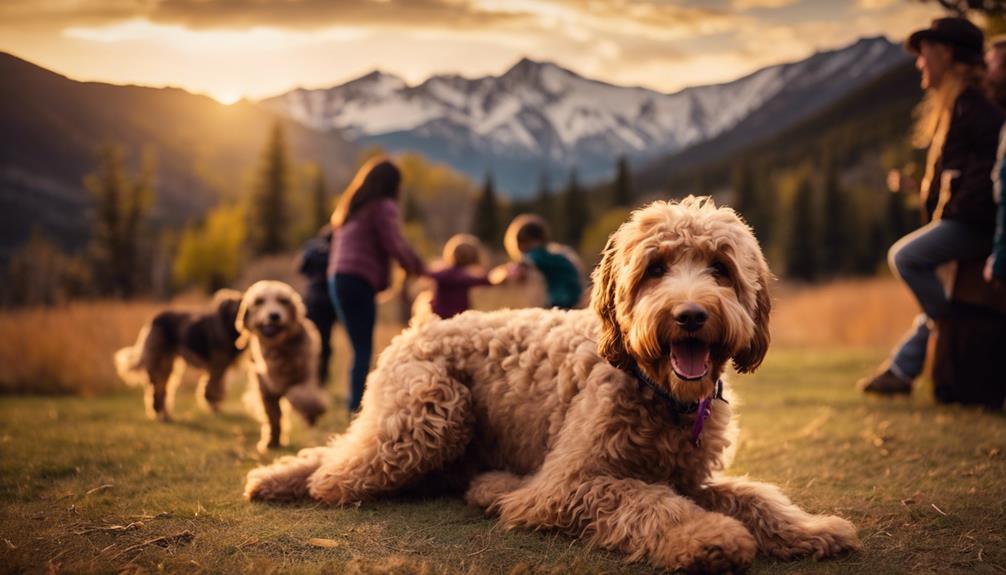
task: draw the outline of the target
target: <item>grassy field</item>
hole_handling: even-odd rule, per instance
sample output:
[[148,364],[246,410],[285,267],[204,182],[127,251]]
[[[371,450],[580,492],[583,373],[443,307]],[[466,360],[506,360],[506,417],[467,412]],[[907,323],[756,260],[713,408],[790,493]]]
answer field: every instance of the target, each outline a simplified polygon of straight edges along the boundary
[[[181,390],[177,423],[167,426],[144,420],[139,391],[98,397],[5,397],[0,402],[0,563],[5,571],[126,572],[165,571],[210,572],[315,572],[486,573],[579,572],[652,573],[648,566],[624,564],[616,555],[594,551],[559,535],[523,531],[505,532],[455,498],[397,499],[346,509],[330,509],[307,504],[292,506],[249,505],[239,496],[244,473],[261,461],[255,450],[257,427],[242,414],[235,392],[220,417],[198,411],[189,388]],[[861,398],[850,384],[879,358],[875,352],[775,349],[757,376],[735,379],[742,398],[742,442],[732,472],[782,484],[793,499],[812,511],[838,513],[856,522],[866,549],[861,554],[823,563],[756,561],[753,573],[965,573],[1006,571],[1006,420],[1002,415],[935,406],[923,399],[886,402]],[[296,424],[291,449],[315,444],[346,425],[344,417],[331,415],[315,431]]]
[[[49,395],[0,395],[0,572],[128,572],[477,573],[657,572],[554,534],[503,530],[456,498],[400,498],[347,509],[330,509],[309,504],[275,507],[247,504],[240,496],[243,477],[249,469],[276,456],[256,453],[258,429],[240,408],[241,373],[232,373],[224,414],[215,417],[196,408],[191,379],[179,392],[175,424],[159,425],[144,419],[140,390],[127,389],[111,374],[110,352],[132,341],[138,328],[159,305],[97,302],[46,310],[24,310],[0,316],[0,391]],[[815,512],[838,513],[856,522],[865,547],[862,553],[832,561],[783,563],[758,559],[753,573],[1003,573],[1006,565],[1006,416],[932,405],[924,388],[912,400],[884,401],[862,397],[853,390],[853,381],[872,370],[915,312],[900,286],[890,281],[845,282],[819,288],[779,286],[773,328],[775,344],[758,375],[733,379],[741,397],[741,444],[731,472],[781,484],[794,501]],[[342,412],[327,415],[314,430],[296,421],[289,452],[319,443],[348,424]],[[346,343],[340,333],[332,389],[337,397],[345,387]],[[505,304],[503,292],[486,292],[475,299],[483,308]],[[378,328],[377,343],[385,344],[399,328],[387,320]]]

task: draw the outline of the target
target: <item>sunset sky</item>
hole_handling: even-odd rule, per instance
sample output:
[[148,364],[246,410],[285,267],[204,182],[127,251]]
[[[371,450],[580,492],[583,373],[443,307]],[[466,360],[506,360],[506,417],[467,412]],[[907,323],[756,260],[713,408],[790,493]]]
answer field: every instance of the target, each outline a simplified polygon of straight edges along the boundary
[[381,68],[416,83],[435,73],[449,72],[472,76],[500,73],[523,56],[555,62],[587,76],[619,84],[640,85],[664,91],[734,79],[763,66],[802,58],[816,50],[842,46],[862,36],[883,34],[897,40],[941,13],[935,4],[907,0],[611,0],[1,0],[0,5],[0,49],[76,79],[160,86],[177,86],[229,102],[241,97],[262,98],[299,86],[324,88]]

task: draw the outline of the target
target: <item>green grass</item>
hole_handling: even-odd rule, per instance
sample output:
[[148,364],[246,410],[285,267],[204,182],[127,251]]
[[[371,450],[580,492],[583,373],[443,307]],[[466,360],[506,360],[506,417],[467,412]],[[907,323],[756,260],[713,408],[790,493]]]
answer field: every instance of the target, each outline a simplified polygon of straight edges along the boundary
[[[368,572],[491,573],[572,572],[654,573],[648,566],[625,564],[617,555],[595,551],[558,534],[503,530],[455,498],[392,499],[346,509],[330,509],[313,505],[273,506],[247,504],[240,496],[244,474],[261,460],[254,447],[259,430],[243,413],[234,387],[224,413],[214,417],[196,409],[191,388],[179,391],[176,424],[160,425],[144,419],[138,391],[96,398],[58,397],[0,397],[0,571],[42,572],[54,568],[63,572],[293,572],[316,573]],[[814,512],[841,513],[859,526],[864,552],[832,561],[784,563],[758,558],[752,573],[1002,573],[1006,566],[1006,417],[974,410],[933,406],[922,389],[915,400],[884,401],[860,397],[851,385],[881,358],[873,352],[776,349],[756,377],[733,378],[741,398],[742,440],[731,472],[780,484],[797,503]],[[330,415],[313,431],[296,422],[290,450],[323,442],[325,434],[343,429],[346,417]],[[314,538],[328,540],[326,548],[308,542]]]

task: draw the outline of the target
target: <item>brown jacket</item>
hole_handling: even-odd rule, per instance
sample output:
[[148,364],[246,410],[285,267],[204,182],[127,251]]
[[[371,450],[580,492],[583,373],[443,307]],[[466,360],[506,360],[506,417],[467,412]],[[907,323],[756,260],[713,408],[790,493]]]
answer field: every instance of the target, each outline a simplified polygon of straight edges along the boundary
[[955,103],[951,123],[928,190],[922,190],[926,220],[943,218],[969,224],[977,231],[991,238],[995,228],[996,205],[993,196],[992,172],[995,162],[999,131],[1006,120],[1006,114],[985,96],[979,88],[967,87],[958,97]]

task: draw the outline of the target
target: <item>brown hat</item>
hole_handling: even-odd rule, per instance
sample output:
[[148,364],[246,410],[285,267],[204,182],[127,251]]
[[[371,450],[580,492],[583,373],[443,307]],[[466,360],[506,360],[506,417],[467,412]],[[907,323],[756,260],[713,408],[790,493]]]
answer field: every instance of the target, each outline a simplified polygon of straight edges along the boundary
[[952,47],[954,61],[972,64],[979,64],[983,62],[984,34],[980,29],[968,20],[964,18],[952,17],[954,18],[942,18],[933,20],[930,28],[917,31],[911,34],[905,43],[905,48],[916,55],[920,52],[920,45],[922,41],[941,43]]

